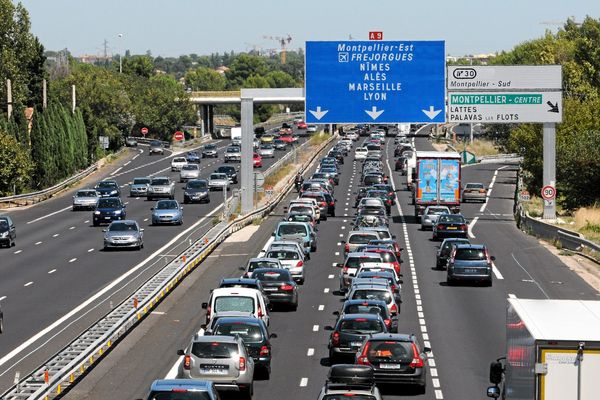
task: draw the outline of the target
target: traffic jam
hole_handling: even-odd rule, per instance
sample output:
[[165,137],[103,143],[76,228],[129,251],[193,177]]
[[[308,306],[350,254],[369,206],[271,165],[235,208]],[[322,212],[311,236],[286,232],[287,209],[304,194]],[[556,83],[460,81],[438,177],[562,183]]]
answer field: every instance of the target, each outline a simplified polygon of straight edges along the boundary
[[329,337],[327,347],[329,371],[318,399],[335,400],[349,398],[371,400],[382,399],[381,387],[392,387],[392,393],[426,394],[427,389],[428,355],[432,351],[412,332],[407,332],[399,327],[402,320],[403,248],[390,230],[394,206],[398,207],[396,189],[384,153],[386,140],[394,140],[395,172],[400,176],[406,176],[406,188],[412,191],[414,210],[423,230],[431,230],[431,239],[440,243],[435,259],[436,269],[446,271],[448,285],[459,283],[492,285],[492,260],[485,246],[469,243],[467,220],[460,214],[460,202],[486,200],[477,182],[460,187],[460,161],[451,153],[417,152],[406,133],[393,126],[357,126],[345,130],[339,140],[318,163],[312,174],[295,176],[296,197],[283,206],[283,215],[263,248],[240,267],[239,278],[224,278],[210,292],[202,306],[206,313],[205,321],[186,348],[177,350],[179,357],[175,375],[153,383],[148,399],[215,399],[227,393],[249,398],[253,397],[255,380],[270,380],[275,334],[270,331],[271,321],[278,318],[278,312],[295,312],[302,301],[303,286],[311,283],[309,268],[324,268],[311,263],[311,254],[333,250],[319,245],[319,231],[334,218],[341,218],[336,193],[352,189],[339,185],[344,163],[351,163],[358,178],[358,190],[352,193],[353,215],[343,210],[351,228],[339,240],[338,262],[332,265],[339,287],[329,294],[340,298],[340,308],[333,312],[335,323],[324,327]]

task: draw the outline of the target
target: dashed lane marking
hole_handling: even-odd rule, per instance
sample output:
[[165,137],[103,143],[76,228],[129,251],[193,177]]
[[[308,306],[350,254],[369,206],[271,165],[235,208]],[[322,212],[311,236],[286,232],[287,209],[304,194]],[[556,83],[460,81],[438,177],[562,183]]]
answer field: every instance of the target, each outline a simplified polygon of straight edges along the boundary
[[22,252],[24,250],[18,250],[14,252],[14,254],[18,254]]
[[306,387],[308,383],[308,378],[304,377],[302,378],[301,378],[299,386],[302,387]]
[[315,332],[319,331],[319,325],[313,325],[312,331]]
[[511,293],[509,293],[508,296],[508,298],[515,299],[513,298],[517,298],[516,295],[515,295]]
[[315,349],[313,348],[308,348],[307,355],[308,357],[309,355],[309,357],[314,355],[315,351]]
[[477,222],[479,218],[480,217],[475,217],[470,223],[468,226],[468,233],[469,237],[473,239],[477,237],[472,233],[473,228]]
[[91,248],[86,251],[89,253],[94,251],[94,248]]
[[61,234],[56,233],[58,234],[55,234],[51,237],[57,237]]
[[34,244],[37,245],[44,243],[41,241],[39,241]]
[[325,288],[324,291],[324,293],[329,293],[330,289],[329,288]]
[[58,270],[55,269],[51,269],[53,270],[48,271],[48,274],[52,274]]
[[72,263],[76,261],[77,259],[78,258],[74,258],[70,260],[69,259],[69,263]]
[[25,284],[24,283],[24,287],[27,287],[33,285],[33,283],[35,282],[31,281],[29,282]]
[[319,311],[323,311],[324,309],[324,305],[319,305],[318,308]]
[[500,280],[504,279],[503,276],[496,266],[495,263],[492,262],[492,270],[497,279],[501,279]]

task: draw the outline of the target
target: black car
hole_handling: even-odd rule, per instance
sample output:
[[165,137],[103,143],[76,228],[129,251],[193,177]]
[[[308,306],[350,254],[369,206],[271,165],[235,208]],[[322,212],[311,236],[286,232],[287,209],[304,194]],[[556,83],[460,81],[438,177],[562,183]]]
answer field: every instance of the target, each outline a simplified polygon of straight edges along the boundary
[[335,205],[337,201],[338,200],[335,200],[331,194],[327,192],[323,192],[327,206],[327,214],[330,216],[335,217]]
[[343,164],[344,164],[344,153],[338,150],[332,150],[328,153],[328,157],[332,157],[336,159],[338,163]]
[[356,357],[356,363],[360,365],[368,365],[373,367],[376,384],[393,384],[412,385],[416,386],[420,394],[424,394],[426,390],[426,368],[427,354],[432,349],[425,347],[421,348],[415,335],[380,333],[373,335],[364,342]]
[[0,246],[5,246],[10,247],[15,246],[16,234],[16,229],[12,220],[10,216],[6,215],[0,215]]
[[483,245],[465,244],[459,244],[454,247],[447,264],[447,284],[450,285],[458,281],[482,282],[487,286],[492,286],[492,272],[494,257],[489,255],[487,248]]
[[400,171],[402,176],[406,174],[407,166],[407,159],[404,157],[400,157],[396,160],[395,165],[395,171]]
[[355,354],[362,346],[364,340],[377,333],[383,333],[387,332],[386,326],[383,320],[379,314],[372,314],[348,314],[340,316],[335,326],[326,328],[333,331],[330,336],[328,347],[329,349],[329,360],[331,365],[337,364],[339,360],[345,357],[349,357],[354,358]]
[[281,268],[260,268],[254,270],[252,273],[252,278],[260,281],[267,296],[272,304],[277,303],[288,306],[295,311],[298,306],[298,288],[289,271]]
[[453,246],[460,244],[470,244],[469,240],[465,238],[448,238],[444,239],[439,248],[436,255],[436,269],[446,269],[446,265],[451,253]]
[[[342,306],[341,312],[335,311],[333,314],[338,316],[348,314],[379,314],[383,320],[389,332],[397,332],[398,324],[397,316],[392,316],[385,301],[381,300],[371,299],[366,300],[360,299],[354,299],[350,300],[346,300]],[[374,275],[381,274],[380,272],[368,272]]]
[[266,132],[264,127],[260,126],[262,127],[258,127],[254,128],[254,134],[256,138],[258,138],[262,137],[265,133]]
[[192,152],[187,153],[186,157],[186,161],[189,163],[200,163],[200,159],[201,159],[200,155],[195,151],[190,151]]
[[211,335],[238,336],[242,339],[247,352],[253,359],[255,363],[255,375],[257,375],[257,369],[261,368],[264,378],[269,379],[271,371],[271,346],[270,339],[278,336],[275,334],[269,334],[266,324],[260,319],[252,317],[238,317],[220,317],[206,334]]
[[98,201],[97,206],[93,214],[93,226],[97,226],[103,223],[109,223],[115,220],[122,220],[126,219],[126,215],[125,206],[119,197],[107,197],[105,198],[100,198]]
[[98,193],[100,197],[119,197],[121,193],[120,188],[117,182],[113,180],[103,180],[98,182],[94,188]]
[[374,174],[368,173],[370,174],[366,174],[363,178],[363,185],[368,186],[384,183],[384,179],[382,175],[378,174]]
[[184,195],[183,202],[184,204],[196,202],[200,202],[209,203],[210,199],[208,183],[206,180],[195,179],[187,182],[186,186],[183,187]]
[[256,289],[262,292],[264,292],[262,284],[259,280],[252,278],[224,278],[220,281],[219,288],[247,288]]
[[458,237],[467,238],[468,234],[468,227],[467,222],[463,216],[459,214],[443,214],[438,217],[437,223],[433,225],[433,234],[432,236],[433,240],[438,240],[447,237]]
[[386,191],[389,199],[390,199],[392,203],[390,204],[394,205],[396,197],[394,189],[391,184],[377,184],[370,186],[375,190],[379,190]]
[[228,178],[230,183],[235,184],[239,183],[238,182],[238,177],[237,170],[232,166],[228,166],[224,165],[219,167],[214,171],[217,173],[222,173],[226,174]]

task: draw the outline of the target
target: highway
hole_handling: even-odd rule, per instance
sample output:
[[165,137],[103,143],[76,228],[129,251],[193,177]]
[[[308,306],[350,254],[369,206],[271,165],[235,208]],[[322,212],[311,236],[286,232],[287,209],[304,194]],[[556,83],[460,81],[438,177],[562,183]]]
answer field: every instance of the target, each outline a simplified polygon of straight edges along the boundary
[[[189,245],[190,241],[199,238],[213,226],[212,216],[222,211],[223,195],[220,191],[210,192],[211,202],[207,204],[185,204],[184,209],[184,224],[180,226],[150,226],[151,208],[155,203],[142,198],[129,197],[128,183],[136,177],[151,176],[170,176],[175,183],[177,200],[183,202],[182,188],[185,184],[179,182],[179,172],[170,172],[170,163],[175,153],[166,150],[164,156],[148,156],[148,146],[131,147],[118,161],[103,168],[73,188],[47,201],[27,208],[6,210],[14,219],[17,229],[16,247],[0,249],[1,263],[0,298],[4,315],[4,332],[0,337],[0,393],[13,384],[15,372],[19,371],[22,376],[37,367],[134,291],[141,284]],[[115,179],[121,187],[121,197],[126,205],[127,218],[137,220],[144,229],[144,248],[140,251],[102,251],[104,226],[92,227],[92,211],[71,211],[72,196],[76,189],[90,187],[103,178]],[[223,153],[230,140],[210,141],[218,146],[219,158],[201,159],[201,178],[205,178],[223,163]],[[286,152],[277,151],[274,159],[263,159],[263,172]],[[306,139],[300,137],[299,144]]]
[[[506,298],[514,296],[519,298],[598,299],[598,293],[537,242],[517,229],[512,216],[513,197],[517,165],[479,164],[463,167],[463,182],[481,182],[488,186],[488,202],[462,205],[462,212],[470,222],[472,243],[485,243],[496,257],[493,287],[445,286],[445,272],[434,270],[437,243],[430,240],[432,232],[422,232],[415,220],[404,178],[389,168],[398,196],[397,206],[392,209],[391,230],[403,248],[403,302],[399,326],[402,333],[414,333],[431,348],[426,395],[418,396],[404,387],[383,388],[384,399],[470,399],[483,398],[488,384],[488,364],[504,353]],[[66,395],[66,399],[133,399],[145,397],[152,380],[171,376],[178,359],[176,350],[185,348],[204,320],[204,311],[199,307],[222,277],[240,276],[239,268],[263,248],[275,226],[282,218],[285,202],[259,227],[247,228],[257,231],[250,237],[238,237],[223,244],[198,268],[92,371]],[[332,312],[339,310],[342,300],[337,294],[339,270],[331,265],[342,261],[343,249],[340,242],[351,228],[353,198],[359,184],[360,163],[354,163],[348,155],[335,195],[337,202],[336,217],[319,224],[318,250],[307,264],[305,284],[301,288],[298,312],[272,312],[270,331],[279,334],[273,341],[272,375],[270,381],[255,381],[255,399],[316,399],[324,382],[328,368],[328,332],[324,329],[335,322]],[[387,138],[385,158],[393,166],[393,140]],[[427,139],[419,138],[414,142],[418,150],[433,150]]]

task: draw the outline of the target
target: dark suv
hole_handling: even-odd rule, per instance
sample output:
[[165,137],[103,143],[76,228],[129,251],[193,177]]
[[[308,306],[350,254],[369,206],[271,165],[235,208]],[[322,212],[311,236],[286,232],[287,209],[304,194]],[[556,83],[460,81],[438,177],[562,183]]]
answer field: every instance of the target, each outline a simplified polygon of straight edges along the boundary
[[235,167],[231,166],[220,166],[214,171],[217,173],[222,173],[226,174],[228,178],[230,183],[235,184],[239,183],[238,182],[238,176]]
[[328,327],[328,330],[332,330],[328,346],[329,350],[329,360],[331,365],[338,363],[337,361],[343,357],[354,357],[356,353],[362,346],[364,340],[374,334],[387,332],[386,326],[381,316],[378,314],[351,314],[341,315],[334,328]]
[[119,197],[109,197],[105,198],[100,198],[97,205],[96,209],[93,213],[93,226],[97,226],[103,223],[109,223],[115,220],[122,220],[126,218],[125,206]]
[[103,180],[98,182],[94,188],[100,197],[119,197],[121,193],[120,188],[117,182],[113,180]]
[[496,257],[490,256],[487,249],[484,245],[464,244],[460,244],[454,246],[447,264],[447,283],[450,285],[460,280],[465,281],[483,282],[487,286],[492,286],[492,264]]
[[15,245],[16,234],[16,230],[13,222],[10,216],[6,215],[0,215],[0,245],[2,246],[6,245],[7,247],[11,247]]

